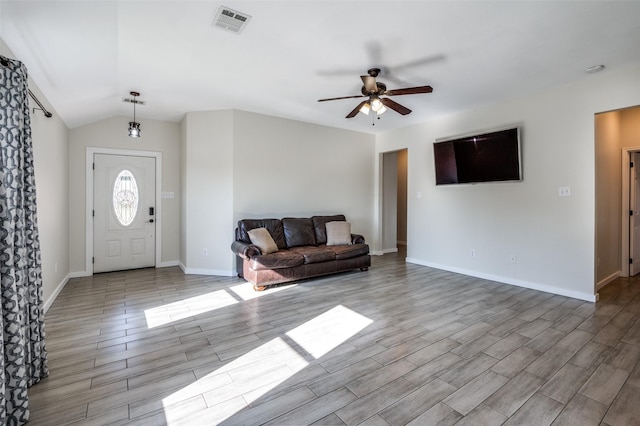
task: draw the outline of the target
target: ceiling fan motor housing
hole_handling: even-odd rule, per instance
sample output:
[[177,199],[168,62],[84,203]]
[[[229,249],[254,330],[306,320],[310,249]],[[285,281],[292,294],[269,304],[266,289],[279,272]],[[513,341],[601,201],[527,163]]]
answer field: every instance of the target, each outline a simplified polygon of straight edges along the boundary
[[380,82],[376,82],[377,90],[375,91],[368,91],[364,85],[363,85],[361,89],[361,93],[365,96],[378,95],[382,95],[387,89],[387,88],[385,84]]

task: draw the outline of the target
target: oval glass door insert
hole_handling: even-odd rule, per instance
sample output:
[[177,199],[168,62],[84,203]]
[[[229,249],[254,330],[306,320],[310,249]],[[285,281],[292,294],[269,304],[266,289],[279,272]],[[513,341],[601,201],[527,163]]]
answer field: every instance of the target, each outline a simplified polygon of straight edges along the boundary
[[135,178],[129,170],[123,170],[117,176],[114,184],[113,193],[113,204],[115,215],[122,226],[127,226],[132,223],[136,215],[138,208],[139,194]]

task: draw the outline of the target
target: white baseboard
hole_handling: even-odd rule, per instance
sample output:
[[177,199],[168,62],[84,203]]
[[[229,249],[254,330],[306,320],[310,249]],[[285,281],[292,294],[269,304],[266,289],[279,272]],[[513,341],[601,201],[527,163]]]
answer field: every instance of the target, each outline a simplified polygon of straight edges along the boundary
[[596,291],[597,291],[601,289],[616,279],[621,275],[620,271],[618,271],[598,282],[596,286]]
[[176,260],[174,261],[161,262],[159,266],[156,266],[156,268],[172,267],[179,266],[180,266],[180,262]]
[[227,277],[236,276],[237,274],[234,270],[220,270],[206,269],[192,268],[188,268],[183,264],[180,261],[178,266],[179,266],[185,274],[217,276],[223,276]]
[[383,249],[382,252],[383,254],[392,253],[397,253],[398,251],[397,247],[393,248],[391,248]]
[[443,265],[412,258],[406,258],[406,262],[448,271],[461,274],[489,280],[545,292],[573,298],[595,303],[597,298],[596,294],[592,294],[568,290],[532,282],[477,272],[475,271]]
[[45,314],[54,302],[59,294],[64,288],[68,282],[71,277],[71,274],[67,274],[59,284],[56,288],[53,293],[49,298],[43,305],[43,311]]
[[369,254],[373,256],[380,256],[384,255],[384,251],[380,250],[370,250],[370,252]]

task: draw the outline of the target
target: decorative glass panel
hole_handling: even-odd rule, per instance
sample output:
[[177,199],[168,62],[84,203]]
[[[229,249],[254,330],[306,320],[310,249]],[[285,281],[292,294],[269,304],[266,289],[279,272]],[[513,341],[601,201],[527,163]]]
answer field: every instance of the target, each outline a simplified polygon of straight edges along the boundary
[[113,205],[116,216],[121,225],[126,226],[130,225],[133,221],[136,215],[138,208],[139,195],[135,179],[131,172],[127,170],[122,170],[115,180],[113,192]]

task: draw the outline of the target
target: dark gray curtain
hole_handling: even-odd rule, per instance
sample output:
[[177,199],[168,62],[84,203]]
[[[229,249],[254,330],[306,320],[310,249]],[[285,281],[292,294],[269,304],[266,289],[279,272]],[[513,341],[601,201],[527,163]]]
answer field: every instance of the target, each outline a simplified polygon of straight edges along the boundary
[[17,425],[25,423],[29,417],[27,388],[48,375],[45,345],[43,305],[41,259],[36,216],[36,200],[26,67],[21,62],[0,56],[0,285],[0,357],[0,425]]

